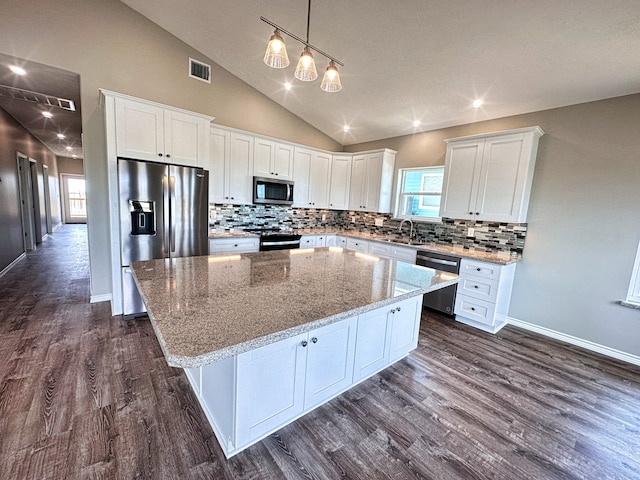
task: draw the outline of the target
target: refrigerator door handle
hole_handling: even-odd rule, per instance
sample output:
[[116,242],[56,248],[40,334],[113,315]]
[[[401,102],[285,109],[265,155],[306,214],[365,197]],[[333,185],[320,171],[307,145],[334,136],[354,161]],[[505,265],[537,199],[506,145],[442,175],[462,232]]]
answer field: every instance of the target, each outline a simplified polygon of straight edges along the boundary
[[163,211],[164,229],[163,249],[165,257],[169,256],[170,228],[170,217],[171,219],[170,208],[169,178],[166,174],[163,177]]
[[170,176],[170,198],[169,231],[171,247],[171,253],[176,253],[176,233],[174,228],[174,224],[176,219],[175,213],[176,205],[176,176]]

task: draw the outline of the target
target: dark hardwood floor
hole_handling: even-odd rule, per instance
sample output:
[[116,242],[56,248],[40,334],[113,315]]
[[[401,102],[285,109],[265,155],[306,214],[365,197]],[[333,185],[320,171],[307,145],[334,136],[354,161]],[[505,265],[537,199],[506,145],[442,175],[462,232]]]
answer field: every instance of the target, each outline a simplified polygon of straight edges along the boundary
[[110,317],[108,303],[89,304],[86,228],[72,225],[63,227],[0,279],[0,479],[306,479],[559,479],[640,479],[640,368],[508,326],[494,337],[435,315],[423,315],[419,349],[402,361],[229,460],[225,459],[182,371],[167,366],[148,320],[123,321],[121,317]]

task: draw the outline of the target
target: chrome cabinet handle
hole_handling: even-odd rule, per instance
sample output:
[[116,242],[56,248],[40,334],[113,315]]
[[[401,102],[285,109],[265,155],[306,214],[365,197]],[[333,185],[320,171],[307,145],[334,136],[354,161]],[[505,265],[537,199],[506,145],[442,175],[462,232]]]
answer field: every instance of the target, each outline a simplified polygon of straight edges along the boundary
[[397,307],[396,311],[397,309],[397,312],[399,312],[401,311],[401,307]]
[[393,314],[395,314],[396,310],[397,309],[392,309],[391,312]]
[[314,343],[314,344],[318,342],[318,338],[317,337],[313,337],[311,341]]
[[307,347],[308,343],[306,340],[303,340],[301,343],[302,347]]

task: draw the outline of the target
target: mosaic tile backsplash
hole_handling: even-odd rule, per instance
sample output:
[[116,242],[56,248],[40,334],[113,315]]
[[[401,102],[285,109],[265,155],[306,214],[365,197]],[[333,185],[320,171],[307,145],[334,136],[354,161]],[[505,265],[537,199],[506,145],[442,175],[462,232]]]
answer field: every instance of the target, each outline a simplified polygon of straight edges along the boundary
[[[211,204],[210,227],[217,229],[277,228],[285,230],[300,229],[321,229],[332,228],[386,235],[407,242],[409,235],[409,224],[405,223],[401,232],[397,231],[401,220],[394,219],[391,215],[367,212],[341,211],[318,209],[306,209],[286,207],[274,205],[241,205]],[[459,246],[467,249],[491,252],[509,252],[522,255],[525,244],[527,225],[493,222],[488,222],[443,218],[442,223],[414,222],[414,242]],[[375,225],[375,219],[382,219],[384,224],[380,227]],[[475,229],[474,236],[467,236],[469,227]]]

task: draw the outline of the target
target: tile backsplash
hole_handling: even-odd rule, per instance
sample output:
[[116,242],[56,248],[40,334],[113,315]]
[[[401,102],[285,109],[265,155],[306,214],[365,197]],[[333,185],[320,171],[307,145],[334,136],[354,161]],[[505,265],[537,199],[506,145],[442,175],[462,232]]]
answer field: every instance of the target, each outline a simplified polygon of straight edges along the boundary
[[[388,235],[401,240],[408,240],[409,224],[405,223],[401,232],[397,231],[401,221],[388,214],[364,212],[293,208],[274,205],[241,205],[211,204],[210,209],[210,228],[215,229],[277,228],[286,230],[297,229],[320,229],[333,228]],[[472,250],[492,252],[509,252],[522,254],[524,248],[527,229],[527,224],[516,224],[443,218],[443,223],[414,222],[414,241],[447,245],[458,246]],[[383,226],[375,226],[375,219],[383,219]],[[470,227],[475,230],[473,236],[467,236]]]

